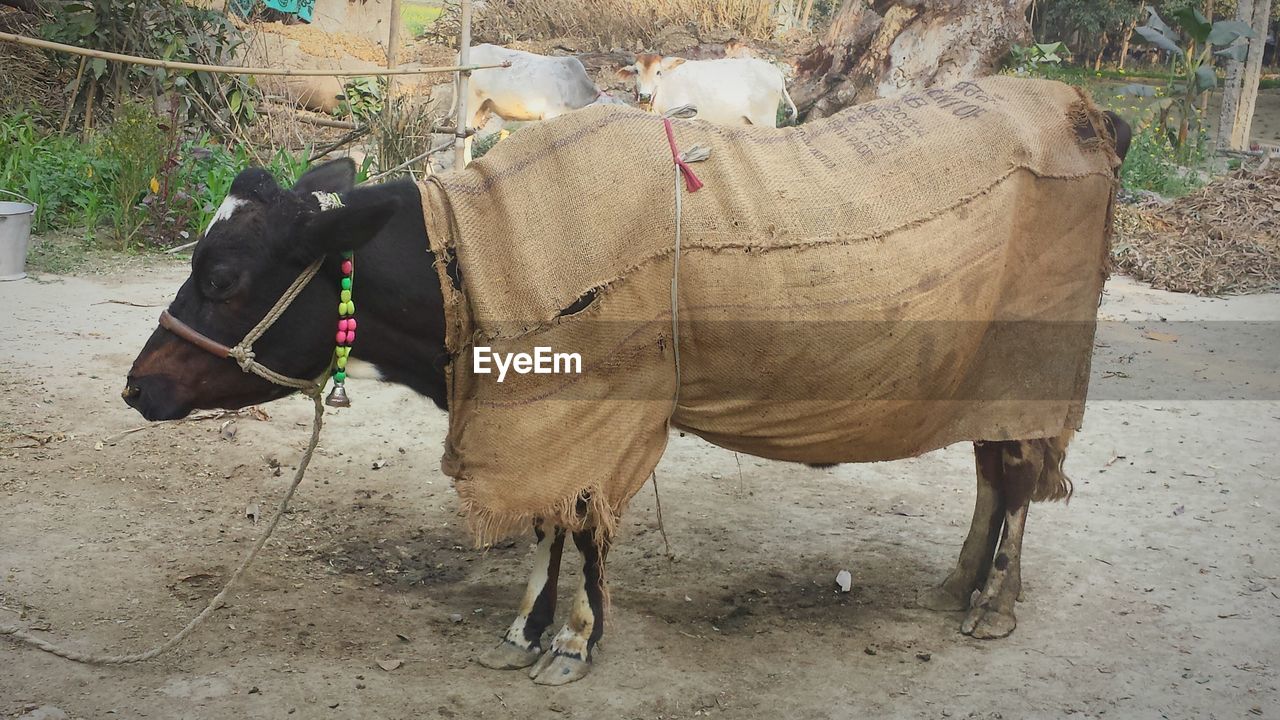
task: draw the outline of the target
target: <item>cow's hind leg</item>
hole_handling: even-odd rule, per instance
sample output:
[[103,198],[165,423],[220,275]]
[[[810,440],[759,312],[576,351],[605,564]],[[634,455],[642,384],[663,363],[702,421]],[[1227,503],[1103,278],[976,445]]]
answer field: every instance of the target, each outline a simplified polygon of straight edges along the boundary
[[536,683],[546,685],[563,685],[586,676],[589,671],[593,652],[603,633],[606,592],[604,570],[609,541],[590,529],[573,533],[573,539],[583,558],[583,584],[576,595],[569,619],[553,640],[551,647],[530,670],[530,675]]
[[519,613],[498,645],[485,653],[479,659],[480,664],[491,669],[517,669],[533,665],[543,653],[541,640],[544,633],[554,619],[560,563],[564,542],[564,530],[557,526],[547,533],[538,522],[534,528],[538,543],[532,570]]
[[917,600],[921,606],[938,611],[968,610],[973,592],[980,589],[988,574],[1005,516],[1005,509],[1000,486],[1003,472],[1000,443],[974,442],[977,483],[977,493],[972,521],[957,564],[941,585],[922,592]]
[[1021,593],[1020,560],[1027,510],[1031,502],[1070,498],[1071,484],[1063,472],[1062,465],[1072,433],[1068,432],[1060,437],[1025,441],[1012,441],[996,443],[999,447],[1002,473],[998,487],[1004,506],[1004,527],[999,546],[990,565],[985,586],[961,626],[961,632],[977,638],[988,639],[1006,637],[1016,628],[1015,605]]

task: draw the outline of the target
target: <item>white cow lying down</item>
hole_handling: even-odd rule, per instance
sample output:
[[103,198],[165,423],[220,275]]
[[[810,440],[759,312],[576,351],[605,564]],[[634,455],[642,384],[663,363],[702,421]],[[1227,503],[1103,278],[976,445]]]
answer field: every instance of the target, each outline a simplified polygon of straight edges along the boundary
[[698,119],[726,125],[748,124],[776,127],[778,105],[785,100],[790,118],[796,116],[796,108],[785,88],[785,80],[781,71],[766,61],[754,58],[731,58],[695,61],[649,54],[638,55],[635,63],[620,70],[621,75],[635,78],[635,96],[640,103],[659,113],[684,104],[696,105]]
[[[469,63],[482,65],[510,62],[511,67],[476,70],[471,73],[467,96],[468,127],[477,129],[484,126],[491,114],[508,121],[524,121],[548,119],[596,102],[600,93],[577,58],[544,56],[482,43],[470,49]],[[468,137],[465,142],[466,161],[470,163],[472,138]]]

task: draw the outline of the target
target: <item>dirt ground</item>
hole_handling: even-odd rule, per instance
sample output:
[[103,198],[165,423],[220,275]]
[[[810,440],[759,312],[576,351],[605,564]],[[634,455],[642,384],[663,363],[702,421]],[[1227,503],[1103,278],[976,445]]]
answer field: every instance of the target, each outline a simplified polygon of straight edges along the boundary
[[[974,480],[970,450],[960,445],[907,461],[819,470],[737,456],[690,437],[674,439],[658,472],[667,533],[677,560],[666,559],[649,487],[636,497],[610,564],[614,605],[593,675],[564,689],[536,687],[523,673],[484,670],[473,659],[502,633],[519,598],[532,548],[526,538],[484,551],[472,550],[447,479],[437,471],[445,416],[404,390],[353,379],[354,408],[330,414],[321,452],[277,534],[225,608],[170,656],[134,667],[86,667],[0,639],[0,716],[13,717],[47,703],[75,718],[692,718],[1005,717],[1243,718],[1280,716],[1280,339],[1280,294],[1211,300],[1158,292],[1118,277],[1109,284],[1095,362],[1094,397],[1066,464],[1077,485],[1071,505],[1036,506],[1030,516],[1018,630],[1005,641],[976,641],[958,634],[959,616],[915,608],[914,594],[945,576],[958,551],[972,508]],[[269,514],[306,439],[309,404],[297,397],[266,407],[269,419],[244,415],[147,427],[118,399],[123,375],[185,271],[175,264],[93,277],[53,277],[0,284],[0,299],[9,310],[9,368],[0,378],[6,411],[0,419],[0,623],[20,621],[78,648],[132,652],[173,633],[211,597],[262,527],[245,514],[252,505]],[[841,568],[853,573],[853,592],[840,594],[833,579]]]

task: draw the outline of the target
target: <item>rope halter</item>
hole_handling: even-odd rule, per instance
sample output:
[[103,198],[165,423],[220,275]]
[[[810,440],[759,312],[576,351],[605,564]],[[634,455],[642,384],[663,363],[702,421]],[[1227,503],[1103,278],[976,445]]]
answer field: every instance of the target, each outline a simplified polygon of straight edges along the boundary
[[[220,358],[234,359],[243,372],[254,374],[274,384],[299,390],[310,396],[318,398],[324,387],[324,380],[293,378],[277,372],[257,362],[253,345],[283,314],[320,270],[324,260],[323,255],[302,271],[260,321],[234,346],[229,347],[212,339],[175,317],[166,309],[160,314],[159,325],[180,338]],[[321,212],[343,207],[343,202],[337,193],[313,192]],[[344,282],[342,292],[346,298],[340,306],[340,314],[349,315],[354,313],[354,305],[349,302],[350,282]],[[344,277],[349,278],[351,273],[348,268],[351,261],[350,253],[344,253]],[[329,404],[349,405],[343,390],[340,401]],[[336,400],[341,383],[339,379],[332,401]],[[345,360],[346,354],[339,352],[334,357],[341,356]],[[354,329],[349,337],[354,341]]]

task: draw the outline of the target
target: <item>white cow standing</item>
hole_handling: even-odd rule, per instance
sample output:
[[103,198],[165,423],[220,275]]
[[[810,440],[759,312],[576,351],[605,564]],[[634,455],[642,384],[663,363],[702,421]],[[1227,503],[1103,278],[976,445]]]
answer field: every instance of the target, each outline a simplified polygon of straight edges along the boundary
[[[477,70],[472,72],[468,86],[467,100],[468,128],[480,129],[492,114],[506,121],[525,121],[549,119],[597,102],[600,92],[590,78],[581,62],[575,57],[550,57],[483,43],[470,49],[469,63],[482,65],[510,62],[510,67]],[[464,142],[466,163],[470,163],[472,139],[469,135]]]
[[635,63],[619,71],[624,77],[634,77],[636,100],[659,114],[684,104],[696,105],[698,119],[725,125],[739,125],[746,124],[776,127],[778,105],[785,101],[789,117],[795,117],[797,110],[785,87],[785,78],[779,69],[764,60],[740,57],[697,61],[691,61],[676,57],[643,54],[638,56]]

